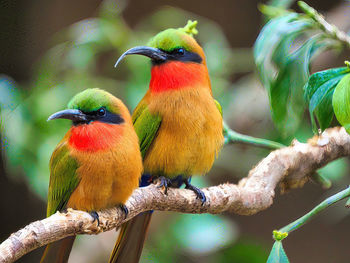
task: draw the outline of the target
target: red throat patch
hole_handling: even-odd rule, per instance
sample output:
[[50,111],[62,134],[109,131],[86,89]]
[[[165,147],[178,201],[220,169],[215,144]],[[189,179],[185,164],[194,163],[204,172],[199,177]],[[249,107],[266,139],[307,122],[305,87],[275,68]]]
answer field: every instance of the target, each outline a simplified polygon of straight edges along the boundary
[[203,83],[203,85],[208,85],[210,82],[207,70],[205,65],[196,63],[192,63],[177,61],[171,61],[160,65],[156,65],[152,67],[151,75],[150,88],[151,92],[160,92],[172,90],[176,90],[187,87],[190,87],[199,83]]
[[94,152],[107,149],[113,146],[123,134],[123,128],[121,125],[117,125],[105,123],[95,121],[91,123],[71,127],[71,133],[69,139],[69,145],[75,149],[81,151],[85,151]]

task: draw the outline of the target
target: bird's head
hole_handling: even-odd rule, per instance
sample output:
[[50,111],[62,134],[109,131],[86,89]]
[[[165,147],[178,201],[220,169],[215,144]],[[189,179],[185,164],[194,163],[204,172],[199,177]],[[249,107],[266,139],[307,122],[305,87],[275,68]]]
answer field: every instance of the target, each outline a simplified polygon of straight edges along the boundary
[[167,29],[159,33],[150,40],[147,46],[137,46],[126,51],[118,60],[115,66],[127,55],[131,55],[134,54],[148,56],[151,60],[153,65],[158,65],[173,61],[188,62],[203,64],[205,64],[205,56],[202,49],[193,36],[199,32],[196,30],[197,21],[191,21],[190,19],[185,27],[176,29],[173,28]]
[[72,120],[74,126],[84,124],[89,124],[98,121],[103,123],[114,124],[120,124],[125,121],[126,109],[122,102],[111,94],[103,90],[96,88],[92,89],[88,89],[74,96],[69,103],[67,109],[57,112],[51,115],[47,120],[60,119],[67,119]]

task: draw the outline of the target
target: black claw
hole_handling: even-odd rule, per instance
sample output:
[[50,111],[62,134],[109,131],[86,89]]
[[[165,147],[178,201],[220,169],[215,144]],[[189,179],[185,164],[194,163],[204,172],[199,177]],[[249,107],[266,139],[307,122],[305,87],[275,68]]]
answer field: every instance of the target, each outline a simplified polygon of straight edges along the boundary
[[158,188],[163,188],[164,186],[164,194],[167,195],[168,186],[169,188],[171,185],[171,179],[167,178],[163,176],[161,176],[157,179],[160,180],[160,186],[159,184]]
[[190,184],[191,183],[187,180],[189,179],[185,179],[184,181],[185,185],[185,188],[191,190],[196,194],[196,198],[201,200],[203,206],[206,201],[206,197],[203,191],[196,187]]
[[125,214],[125,218],[123,219],[126,219],[129,212],[128,208],[123,204],[121,204],[120,207],[124,213]]
[[68,209],[66,208],[62,208],[64,209],[60,210],[61,213],[68,213]]
[[99,216],[97,212],[95,211],[91,211],[90,214],[93,218],[94,220],[93,221],[94,223],[97,219],[97,225],[98,227],[100,223],[99,219]]

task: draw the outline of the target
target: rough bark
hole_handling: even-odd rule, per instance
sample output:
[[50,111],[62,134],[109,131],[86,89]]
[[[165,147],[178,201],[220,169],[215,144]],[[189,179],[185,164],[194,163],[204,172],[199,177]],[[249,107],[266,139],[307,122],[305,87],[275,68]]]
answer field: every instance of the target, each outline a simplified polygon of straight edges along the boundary
[[282,190],[286,190],[302,186],[313,173],[319,168],[336,159],[350,154],[350,137],[343,128],[332,128],[327,130],[319,137],[314,137],[306,143],[301,143],[294,141],[292,145],[272,152],[252,169],[246,178],[242,179],[237,185],[228,183],[203,189],[208,201],[203,206],[195,196],[192,191],[184,189],[169,189],[167,196],[155,185],[136,189],[126,204],[129,210],[127,219],[119,208],[113,208],[99,212],[100,220],[100,225],[93,221],[91,216],[85,212],[68,209],[67,213],[58,212],[48,218],[34,222],[13,234],[0,245],[0,262],[13,262],[25,254],[37,248],[70,235],[81,234],[96,234],[113,229],[140,213],[147,210],[172,211],[187,213],[210,213],[214,214],[228,211],[243,215],[252,215],[272,205],[276,186],[281,182]]

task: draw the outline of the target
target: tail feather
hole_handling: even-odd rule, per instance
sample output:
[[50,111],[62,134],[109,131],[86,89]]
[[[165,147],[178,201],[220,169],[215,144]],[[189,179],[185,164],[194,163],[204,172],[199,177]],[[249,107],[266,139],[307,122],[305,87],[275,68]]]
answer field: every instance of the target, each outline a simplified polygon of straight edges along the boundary
[[40,263],[64,263],[68,262],[68,260],[75,238],[75,236],[70,236],[60,240],[47,245],[45,249],[44,253],[41,259]]
[[119,236],[112,253],[110,257],[109,263],[138,263],[142,252],[143,246],[153,211],[147,211],[137,216],[131,220],[123,224],[121,228]]

